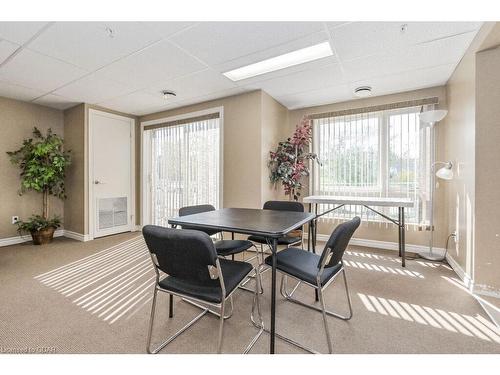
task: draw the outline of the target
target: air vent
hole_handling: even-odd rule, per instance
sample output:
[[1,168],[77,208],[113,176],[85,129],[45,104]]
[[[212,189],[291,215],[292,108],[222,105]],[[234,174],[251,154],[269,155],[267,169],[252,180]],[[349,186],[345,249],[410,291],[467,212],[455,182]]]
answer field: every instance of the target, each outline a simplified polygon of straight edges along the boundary
[[371,96],[371,94],[372,88],[369,86],[363,86],[356,88],[354,91],[354,95],[357,97],[362,98]]

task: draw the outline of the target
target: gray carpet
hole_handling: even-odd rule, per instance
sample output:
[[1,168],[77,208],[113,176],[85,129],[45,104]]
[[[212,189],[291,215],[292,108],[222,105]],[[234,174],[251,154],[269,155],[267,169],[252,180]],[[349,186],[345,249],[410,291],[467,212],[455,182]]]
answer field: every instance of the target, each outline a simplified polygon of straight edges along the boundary
[[[0,351],[7,352],[25,351],[67,353],[144,353],[152,292],[153,273],[144,241],[138,233],[127,233],[83,243],[60,237],[50,245],[39,247],[26,244],[0,248]],[[401,268],[399,259],[394,253],[351,246],[345,257],[354,312],[353,318],[347,322],[329,318],[335,353],[500,353],[500,330],[492,324],[475,299],[469,295],[454,272],[448,266],[421,260],[408,260],[406,269]],[[285,301],[279,296],[277,306],[277,331],[321,352],[328,352],[320,314]],[[226,323],[223,353],[241,353],[256,332],[249,320],[252,294],[238,290],[234,296],[235,312]],[[210,353],[216,350],[218,319],[207,315],[161,353]],[[168,320],[167,295],[160,295],[154,340],[158,342],[191,320],[200,310],[175,298],[175,318]],[[326,291],[327,303],[331,309],[344,312],[346,307],[342,283],[341,278]],[[263,274],[264,290],[262,305],[265,322],[269,323],[270,271]],[[311,304],[315,298],[310,289],[301,285],[295,295]],[[263,334],[251,353],[267,353],[269,336]],[[298,349],[278,340],[277,353],[304,353]]]

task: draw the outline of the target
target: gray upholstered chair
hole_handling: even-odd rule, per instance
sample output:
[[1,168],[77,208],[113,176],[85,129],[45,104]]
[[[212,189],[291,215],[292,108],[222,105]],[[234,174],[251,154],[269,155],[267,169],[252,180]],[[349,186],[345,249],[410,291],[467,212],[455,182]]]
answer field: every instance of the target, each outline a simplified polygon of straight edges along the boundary
[[[277,260],[277,270],[282,273],[281,288],[281,293],[288,301],[313,309],[322,313],[325,331],[329,352],[332,353],[333,349],[327,322],[327,315],[331,316],[344,320],[349,320],[352,316],[352,307],[350,298],[345,270],[342,259],[351,238],[361,222],[359,217],[356,217],[351,220],[343,223],[337,226],[329,238],[321,255],[318,255],[299,248],[295,248],[291,247],[283,250],[276,254]],[[349,314],[345,316],[335,313],[326,309],[323,292],[336,278],[341,272],[343,276],[349,312]],[[321,309],[293,298],[293,294],[300,284],[306,285],[315,289],[318,293]],[[297,280],[297,284],[289,292],[287,286],[287,277]],[[270,266],[273,262],[270,256],[265,259],[266,264]]]
[[[249,263],[245,262],[222,259],[218,256],[211,238],[205,232],[194,230],[184,230],[148,225],[143,228],[143,234],[150,253],[156,276],[147,342],[147,353],[157,353],[185,331],[207,313],[212,313],[220,317],[217,352],[221,354],[223,341],[223,330],[225,318],[226,305],[229,300],[232,308],[232,295],[242,281],[253,271],[256,275],[256,283],[251,314],[251,318],[255,325],[255,311],[262,325],[259,301],[260,276],[258,267],[252,267]],[[184,300],[191,301],[197,306],[202,308],[202,312],[180,330],[155,348],[151,350],[151,344],[157,297],[158,292],[165,292],[170,294],[170,311],[169,318],[173,318],[173,296],[178,296]],[[262,332],[262,328],[252,342],[252,344]],[[164,273],[165,277],[160,277],[160,271]],[[215,313],[210,307],[218,309]]]

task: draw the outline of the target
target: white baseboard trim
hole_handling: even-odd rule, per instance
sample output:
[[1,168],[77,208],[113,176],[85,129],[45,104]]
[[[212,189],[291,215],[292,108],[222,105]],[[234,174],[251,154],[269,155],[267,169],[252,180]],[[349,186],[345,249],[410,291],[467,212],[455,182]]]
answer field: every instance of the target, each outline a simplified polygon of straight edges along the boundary
[[86,234],[86,235],[79,233],[67,230],[65,230],[64,233],[64,237],[65,237],[79,241],[84,242],[91,240],[91,239],[90,235]]
[[[32,237],[29,235],[22,235],[24,236],[19,236],[11,237],[0,239],[0,247],[8,246],[22,243],[32,241]],[[59,229],[54,232],[54,237],[59,237],[64,235],[64,231],[63,229]]]
[[[395,242],[382,241],[366,239],[358,238],[352,238],[350,242],[351,245],[375,248],[395,251],[399,251],[399,243]],[[405,244],[405,249],[407,252],[420,253],[427,252],[429,251],[429,247],[421,245],[409,244]],[[329,238],[329,235],[319,234],[317,236],[317,240],[326,242]],[[445,251],[445,248],[433,248],[433,252],[440,255],[444,255]],[[306,240],[308,235],[305,235]]]
[[481,285],[475,284],[473,279],[471,277],[458,263],[454,258],[447,254],[446,259],[448,263],[452,268],[457,275],[462,281],[469,292],[479,303],[490,319],[497,327],[500,327],[500,309],[489,302],[480,297],[485,296],[489,297],[500,298],[500,292],[485,288]]
[[[91,240],[90,235],[85,235],[75,232],[63,229],[59,229],[54,232],[54,237],[59,237],[63,236],[69,238],[79,241],[85,242]],[[22,243],[32,241],[31,235],[24,235],[22,236],[18,236],[0,239],[0,247],[8,246]]]

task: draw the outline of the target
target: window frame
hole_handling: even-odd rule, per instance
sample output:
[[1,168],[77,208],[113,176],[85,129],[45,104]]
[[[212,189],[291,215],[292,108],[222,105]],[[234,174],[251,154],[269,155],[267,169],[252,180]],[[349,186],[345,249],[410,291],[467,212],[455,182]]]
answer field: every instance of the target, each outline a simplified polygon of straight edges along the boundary
[[219,114],[219,198],[219,203],[220,207],[224,207],[223,195],[224,187],[224,106],[210,108],[203,110],[167,117],[162,117],[157,119],[146,121],[140,123],[140,136],[142,151],[140,153],[141,179],[140,183],[141,205],[141,226],[147,225],[152,223],[152,214],[150,205],[151,199],[151,165],[149,156],[151,151],[151,132],[144,129],[146,126],[187,119],[217,113]]
[[[390,143],[390,117],[396,115],[400,115],[419,112],[419,106],[413,106],[394,109],[390,109],[371,112],[366,112],[367,117],[374,117],[378,118],[378,127],[379,167],[378,176],[379,182],[378,186],[358,188],[360,187],[352,187],[348,190],[358,194],[374,194],[384,196],[390,196],[389,165]],[[311,171],[308,185],[312,187],[311,195],[321,194],[319,178],[320,180],[319,166],[315,163],[311,163]],[[336,118],[332,115],[331,117],[317,118],[311,119],[313,131],[313,135],[311,147],[312,152],[319,154],[319,150],[320,144],[318,130],[319,126],[315,126],[314,121],[318,121]],[[410,225],[428,225],[428,219],[423,216],[421,207],[415,207],[416,211],[416,223],[409,222]],[[347,121],[352,121],[353,116],[358,116],[358,114],[354,114],[344,116]],[[425,173],[425,184],[430,185],[429,173]],[[421,155],[419,150],[419,158],[427,159],[427,155]],[[368,219],[368,221],[378,222],[382,220],[372,220]],[[431,140],[426,139],[425,142],[433,141],[430,134]],[[333,215],[333,219],[340,218]],[[360,113],[361,117],[366,113]],[[414,109],[414,111],[409,112],[410,109]],[[384,207],[380,209],[384,212]],[[434,147],[431,143],[429,146]],[[434,128],[429,131],[434,131]]]

